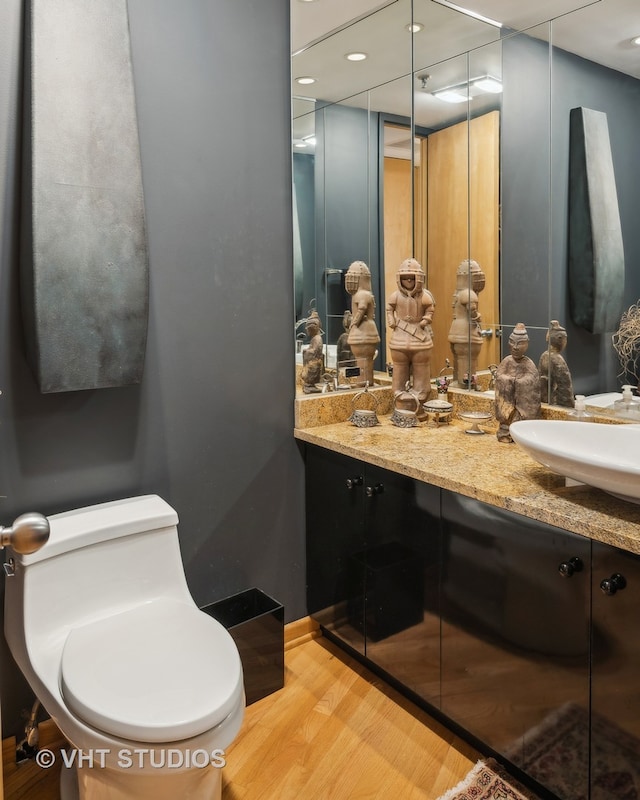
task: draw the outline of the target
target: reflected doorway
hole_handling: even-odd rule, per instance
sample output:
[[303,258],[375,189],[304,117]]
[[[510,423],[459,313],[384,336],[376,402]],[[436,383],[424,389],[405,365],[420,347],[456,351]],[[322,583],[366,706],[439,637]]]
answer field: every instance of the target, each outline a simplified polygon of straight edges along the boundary
[[[387,123],[384,128],[383,231],[384,240],[383,301],[396,289],[396,272],[404,259],[413,256],[422,264],[427,276],[427,287],[435,297],[437,309],[433,321],[434,347],[432,353],[432,376],[436,376],[452,356],[448,335],[451,324],[458,266],[467,259],[477,261],[485,275],[485,287],[479,298],[483,343],[478,362],[478,370],[486,370],[489,365],[500,362],[499,315],[499,231],[500,207],[499,134],[500,112],[493,111],[476,118],[460,122],[438,131],[418,133],[412,138],[406,125]],[[385,364],[391,360],[387,345]]]

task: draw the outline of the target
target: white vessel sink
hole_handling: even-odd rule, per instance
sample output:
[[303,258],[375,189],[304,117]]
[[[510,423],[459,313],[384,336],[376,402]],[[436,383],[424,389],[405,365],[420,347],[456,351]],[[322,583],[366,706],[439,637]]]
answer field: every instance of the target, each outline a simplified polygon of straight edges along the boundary
[[537,461],[557,473],[603,490],[617,497],[635,503],[640,503],[640,424],[612,425],[573,421],[539,420],[524,420],[513,423],[510,427],[510,433],[514,441]]

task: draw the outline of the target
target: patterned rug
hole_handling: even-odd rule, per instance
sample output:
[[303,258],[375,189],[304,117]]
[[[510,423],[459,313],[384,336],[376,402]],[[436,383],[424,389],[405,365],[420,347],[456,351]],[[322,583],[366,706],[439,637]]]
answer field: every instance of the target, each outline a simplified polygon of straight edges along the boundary
[[538,726],[525,735],[523,748],[507,755],[527,773],[556,794],[562,800],[588,800],[587,776],[591,760],[591,800],[640,800],[640,741],[601,715],[593,713],[591,718],[593,746],[590,754],[589,716],[586,710],[572,703],[568,703],[550,715]]
[[441,796],[438,800],[537,800],[537,796],[524,788],[503,770],[499,764],[492,759],[488,759],[484,761],[479,761],[462,782]]

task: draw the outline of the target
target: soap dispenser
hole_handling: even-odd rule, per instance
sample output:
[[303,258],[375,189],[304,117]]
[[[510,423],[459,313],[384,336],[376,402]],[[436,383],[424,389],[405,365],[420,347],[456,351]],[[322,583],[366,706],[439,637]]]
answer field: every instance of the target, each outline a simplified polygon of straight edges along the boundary
[[640,420],[640,399],[633,395],[633,387],[630,385],[624,385],[622,388],[622,398],[614,402],[613,409],[615,414],[624,418],[628,418]]
[[594,418],[592,414],[586,411],[585,404],[585,395],[576,395],[575,397],[574,410],[570,411],[568,415],[569,419],[576,421],[592,422]]

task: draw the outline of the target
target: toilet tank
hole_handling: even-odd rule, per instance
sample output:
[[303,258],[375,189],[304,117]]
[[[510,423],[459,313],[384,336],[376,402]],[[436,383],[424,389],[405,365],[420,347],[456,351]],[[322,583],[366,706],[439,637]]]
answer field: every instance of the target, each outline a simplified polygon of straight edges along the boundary
[[173,508],[155,494],[114,501],[49,516],[50,538],[39,551],[26,556],[7,550],[14,562],[16,574],[5,582],[5,632],[8,638],[24,635],[27,639],[45,637],[52,641],[67,636],[69,629],[161,597],[193,602],[186,583],[177,534],[178,515]]

